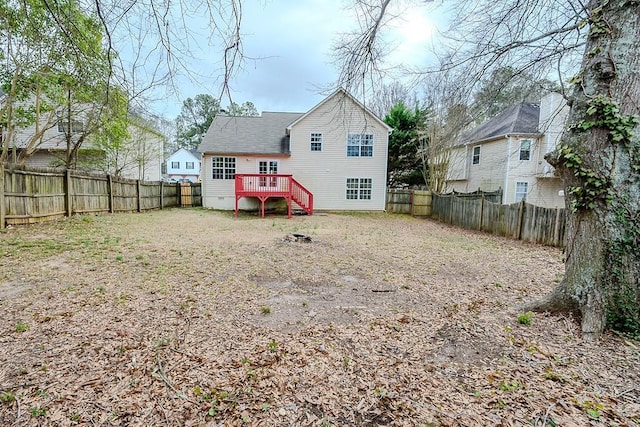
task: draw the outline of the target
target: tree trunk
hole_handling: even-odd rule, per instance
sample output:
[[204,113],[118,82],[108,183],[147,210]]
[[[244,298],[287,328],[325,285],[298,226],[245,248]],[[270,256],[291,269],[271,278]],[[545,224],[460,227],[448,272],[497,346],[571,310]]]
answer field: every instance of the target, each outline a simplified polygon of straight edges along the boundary
[[634,332],[640,331],[640,191],[640,130],[638,119],[640,92],[640,53],[635,46],[640,38],[640,1],[599,0],[589,2],[590,30],[582,66],[571,101],[570,124],[559,148],[546,156],[566,183],[565,195],[568,209],[565,276],[556,290],[543,300],[529,304],[528,309],[544,311],[573,311],[581,313],[583,339],[597,339],[605,328]]

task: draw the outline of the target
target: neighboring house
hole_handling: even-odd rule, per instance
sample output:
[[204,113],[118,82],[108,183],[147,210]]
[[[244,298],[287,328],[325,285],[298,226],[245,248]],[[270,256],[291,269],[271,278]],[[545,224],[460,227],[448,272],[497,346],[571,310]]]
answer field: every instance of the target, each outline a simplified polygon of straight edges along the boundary
[[196,150],[188,150],[184,148],[179,149],[166,159],[166,177],[170,180],[187,180],[194,183],[199,181],[201,164],[200,159],[200,153]]
[[[88,134],[77,154],[77,164],[78,168],[98,173],[109,173],[132,179],[151,181],[159,181],[161,177],[162,156],[165,137],[148,125],[146,120],[132,113],[128,128],[129,138],[117,147],[104,147],[94,144],[92,134]],[[63,114],[52,111],[43,114],[39,123],[22,128],[16,128],[13,144],[19,152],[28,148],[29,152],[25,164],[29,166],[55,168],[64,165],[66,155],[68,134],[75,141],[85,130],[84,114],[82,110],[75,110],[72,120],[65,119]],[[28,146],[28,141],[34,140],[34,135],[38,135],[35,143]],[[71,132],[66,132],[70,126]]]
[[314,210],[360,210],[381,211],[385,209],[388,136],[392,129],[341,88],[305,113],[264,112],[259,117],[236,117],[217,115],[198,148],[202,155],[202,190],[203,206],[216,209],[249,209],[264,208],[264,202],[291,196],[296,206],[310,213]]
[[162,174],[162,159],[166,137],[152,127],[152,121],[131,114],[128,128],[129,138],[122,143],[117,149],[106,149],[106,162],[107,168],[102,172],[116,173],[120,176],[132,179],[139,179],[145,181],[160,181]]
[[460,192],[470,192],[478,190],[489,191],[503,190],[503,204],[509,204],[525,199],[529,203],[540,206],[553,208],[564,207],[564,188],[560,178],[555,175],[555,170],[544,158],[545,154],[554,150],[559,142],[569,110],[560,94],[552,93],[543,98],[539,104],[523,103],[510,108],[469,132],[453,147],[449,162],[447,188]]

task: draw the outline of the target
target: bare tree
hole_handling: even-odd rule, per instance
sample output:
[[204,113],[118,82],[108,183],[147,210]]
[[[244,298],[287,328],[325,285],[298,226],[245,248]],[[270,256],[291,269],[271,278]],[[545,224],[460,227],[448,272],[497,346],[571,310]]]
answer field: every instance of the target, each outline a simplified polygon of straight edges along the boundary
[[464,87],[461,83],[461,77],[450,70],[425,76],[426,103],[429,113],[426,130],[421,140],[420,154],[423,166],[423,174],[430,190],[440,194],[447,190],[447,181],[452,164],[459,159],[452,157],[452,148],[462,131],[468,127],[473,120],[467,105],[468,97]]
[[[571,93],[565,92],[570,107],[570,125],[557,151],[547,156],[565,182],[568,209],[565,276],[554,292],[542,301],[532,303],[528,308],[542,310],[573,312],[581,314],[583,338],[596,339],[606,327],[638,333],[640,329],[640,252],[636,250],[640,240],[640,134],[639,120],[640,78],[637,72],[640,54],[634,45],[640,37],[640,2],[626,0],[554,1],[512,0],[502,1],[458,1],[459,8],[450,35],[451,52],[440,69],[464,69],[468,80],[468,89],[471,93],[484,75],[499,67],[510,66],[533,74],[571,69],[574,58],[581,59],[581,65],[572,81]],[[373,55],[380,40],[376,37],[384,20],[384,9],[375,4],[369,7],[369,17],[361,38],[354,38],[355,43],[340,50],[351,53],[341,77],[354,84],[349,78],[380,68],[380,58]],[[359,7],[367,7],[368,2],[358,1]]]
[[[211,87],[211,82],[217,82],[217,98],[221,102],[223,98],[231,99],[229,83],[242,66],[244,58],[241,29],[242,19],[242,0],[207,0],[203,2],[190,2],[183,0],[168,2],[153,0],[135,0],[125,3],[115,0],[97,0],[88,5],[100,18],[114,63],[112,76],[131,97],[137,108],[145,108],[149,101],[158,96],[165,98],[167,94],[159,90],[167,88],[177,94],[181,78],[186,78],[209,91],[216,89]],[[218,66],[211,69],[211,75],[195,72],[193,65],[197,52],[213,52],[213,59],[217,58]],[[194,22],[205,25],[209,32],[204,38],[192,28]],[[117,52],[129,52],[126,58]]]
[[392,107],[398,104],[399,102],[403,102],[406,106],[411,107],[415,106],[419,104],[418,98],[416,94],[411,92],[407,86],[398,81],[394,81],[389,84],[383,84],[375,88],[370,106],[371,111],[380,118],[384,118],[388,114]]
[[[36,105],[29,114],[22,114],[25,88],[50,86],[54,79],[50,70],[60,71],[81,80],[89,75],[80,75],[98,63],[108,65],[99,75],[93,75],[86,81],[99,82],[103,92],[101,98],[108,99],[113,89],[127,94],[129,105],[147,111],[153,97],[166,98],[167,94],[157,92],[164,87],[178,87],[180,75],[194,81],[204,79],[217,82],[218,98],[228,97],[231,103],[229,83],[241,66],[244,58],[241,38],[242,4],[240,0],[208,0],[204,2],[137,0],[124,3],[116,0],[74,1],[0,0],[0,56],[7,65],[6,72],[0,72],[0,78],[5,94],[0,110],[0,124],[4,129],[0,159],[6,159],[21,119],[27,117],[38,129],[28,141],[21,141],[21,154],[25,156],[36,151],[43,132],[55,125],[58,121],[54,114],[46,121],[44,115],[71,103],[62,96],[57,99],[50,93],[45,93],[48,104],[28,99]],[[219,66],[206,76],[196,74],[193,70],[194,51],[217,51]],[[67,164],[86,138],[68,136]],[[210,33],[207,39],[195,35],[192,25],[197,20],[203,24],[207,22]],[[207,90],[217,90],[209,83]],[[65,64],[66,69],[60,70],[60,64]]]

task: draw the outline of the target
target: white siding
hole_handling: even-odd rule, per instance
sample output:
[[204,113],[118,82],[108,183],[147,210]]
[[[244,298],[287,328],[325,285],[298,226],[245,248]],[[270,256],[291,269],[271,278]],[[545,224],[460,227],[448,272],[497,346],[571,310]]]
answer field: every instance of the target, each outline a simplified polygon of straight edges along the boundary
[[468,148],[465,144],[460,146],[457,146],[451,149],[447,174],[447,180],[452,181],[467,180],[469,171],[470,157]]
[[[520,136],[516,135],[481,144],[480,163],[475,165],[471,161],[473,144],[468,145],[466,152],[466,179],[451,180],[455,176],[463,176],[463,162],[458,161],[452,168],[449,174],[448,188],[460,192],[471,192],[479,189],[483,191],[495,191],[502,188],[503,192],[503,203],[508,204],[515,202],[516,182],[528,182],[528,189],[527,202],[544,207],[563,207],[565,198],[559,195],[562,185],[558,178],[541,178],[539,174],[539,165],[537,160],[540,151],[544,150],[543,141],[529,136]],[[530,160],[520,160],[520,148],[522,139],[532,140]],[[459,147],[452,158],[459,156],[462,151]]]
[[555,93],[551,93],[542,98],[540,105],[539,129],[544,135],[537,153],[536,154],[536,159],[538,163],[538,169],[537,171],[540,176],[550,177],[554,178],[554,168],[544,159],[544,155],[554,150],[560,141],[569,112],[569,108],[566,104],[561,94]]
[[536,179],[533,183],[533,187],[530,188],[528,197],[527,198],[527,202],[534,205],[550,208],[560,208],[565,207],[565,200],[564,196],[560,195],[564,188],[561,180],[557,178],[552,178],[548,179]]
[[162,136],[139,127],[131,125],[129,129],[131,135],[132,141],[135,145],[134,158],[130,159],[129,165],[122,170],[122,177],[133,179],[139,179],[145,181],[159,181],[161,178],[161,170],[163,147],[164,141]]
[[[528,186],[527,202],[540,206],[557,208],[564,206],[565,201],[562,193],[563,185],[560,179],[555,177],[553,168],[544,159],[545,154],[555,149],[561,137],[569,110],[561,95],[552,93],[541,99],[539,129],[543,136],[537,139],[527,135],[509,135],[496,141],[481,143],[481,159],[478,165],[471,164],[472,148],[474,144],[466,145],[465,162],[452,160],[460,157],[463,150],[459,147],[454,149],[448,177],[448,188],[462,192],[469,192],[477,190],[493,191],[503,187],[503,203],[513,203],[515,199],[516,182],[527,182]],[[532,139],[530,160],[520,160],[520,144],[522,139]]]
[[[236,173],[258,173],[258,160],[279,160],[279,174],[290,174],[314,195],[314,210],[372,210],[381,211],[385,209],[386,189],[386,173],[388,142],[388,128],[350,98],[339,93],[324,101],[313,109],[291,127],[290,136],[290,156],[236,156]],[[203,185],[203,207],[218,209],[234,209],[235,203],[234,180],[212,180],[212,160],[217,154],[205,153],[202,160],[201,178]],[[373,157],[347,157],[347,137],[349,133],[374,134]],[[371,200],[346,200],[346,178],[370,178],[372,182]],[[311,133],[322,133],[322,151],[310,151]],[[258,208],[258,202],[254,199],[242,198],[239,205],[241,209]]]
[[[323,210],[384,210],[386,193],[386,171],[388,148],[388,133],[387,129],[348,97],[334,96],[293,126],[291,130],[291,146],[290,171],[298,181],[314,194],[314,209]],[[347,157],[347,135],[350,133],[374,135],[373,157]],[[372,178],[371,200],[347,200],[346,195],[346,178]],[[322,151],[311,151],[310,146],[311,133],[322,133]]]
[[[32,147],[37,150],[25,161],[27,165],[42,167],[60,167],[64,162],[66,155],[66,133],[58,130],[57,115],[53,112],[43,113],[37,127],[35,124],[25,128],[16,129],[14,142],[17,148],[25,148],[40,130],[45,129],[41,136]],[[133,179],[139,179],[149,181],[159,181],[161,177],[161,169],[164,139],[162,135],[131,123],[128,129],[132,139],[125,144],[136,143],[136,150],[132,150],[126,162],[130,164],[123,169],[122,176]],[[81,105],[74,105],[72,115],[78,120],[88,115],[94,107],[90,103]],[[83,142],[79,154],[80,159],[84,156],[83,151],[95,147],[92,134],[89,134]],[[81,133],[72,133],[72,141],[76,141]],[[94,172],[103,173],[103,167],[98,167]],[[142,164],[132,157],[145,160]],[[101,159],[105,161],[105,155],[102,151]],[[31,105],[26,100],[23,105]]]
[[[218,155],[204,154],[202,161],[201,177],[203,196],[203,206],[210,209],[229,210],[235,210],[235,180],[222,179],[212,179],[212,158]],[[279,164],[278,174],[291,174],[288,157],[270,156],[223,156],[221,157],[234,157],[236,160],[236,174],[254,174],[258,173],[258,162],[261,160],[277,160]],[[243,210],[255,210],[260,206],[259,201],[255,198],[250,198],[244,197],[239,200],[239,208]],[[268,207],[281,202],[275,199],[269,199],[264,206]]]
[[[201,166],[199,158],[195,157],[192,153],[185,149],[179,149],[168,158],[166,162],[167,168],[167,176],[170,178],[184,178],[188,179],[192,182],[197,182],[200,178],[200,170]],[[194,169],[186,169],[186,162],[194,162]],[[179,162],[179,168],[172,168],[172,162]]]
[[454,172],[456,176],[460,176],[460,172],[455,169],[460,169],[460,165],[465,165],[467,169],[466,179],[462,180],[448,182],[448,188],[461,192],[471,192],[479,189],[483,191],[495,191],[504,187],[504,182],[506,170],[506,160],[505,139],[480,144],[480,160],[478,164],[472,164],[473,148],[479,144],[470,144],[465,152],[466,156],[466,162],[457,161],[454,167]]

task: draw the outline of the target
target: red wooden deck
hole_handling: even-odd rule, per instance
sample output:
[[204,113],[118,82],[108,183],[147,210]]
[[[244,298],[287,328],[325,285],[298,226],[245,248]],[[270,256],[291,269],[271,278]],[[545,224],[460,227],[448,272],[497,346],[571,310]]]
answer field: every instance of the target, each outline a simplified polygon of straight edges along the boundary
[[280,197],[287,200],[288,208],[288,217],[290,218],[292,214],[292,202],[298,204],[303,210],[309,214],[313,214],[313,194],[298,182],[294,179],[292,175],[284,174],[235,174],[235,215],[238,216],[238,202],[241,197],[255,197],[259,199],[261,203],[261,216],[264,217],[264,204],[267,199],[271,197]]

